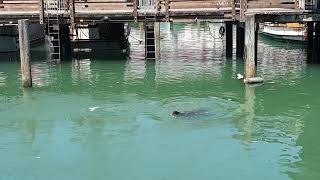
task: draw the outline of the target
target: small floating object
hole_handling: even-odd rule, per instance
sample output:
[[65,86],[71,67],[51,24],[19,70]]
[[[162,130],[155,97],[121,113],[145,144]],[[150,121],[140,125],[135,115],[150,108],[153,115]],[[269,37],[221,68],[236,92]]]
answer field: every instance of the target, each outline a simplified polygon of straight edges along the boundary
[[100,107],[89,107],[89,111],[93,112],[94,111]]
[[255,78],[250,78],[244,79],[244,83],[251,84],[259,84],[264,82],[263,78],[259,77],[253,77]]
[[237,74],[237,79],[240,80],[244,79],[244,76],[240,74]]
[[34,158],[39,159],[42,158],[38,156]]

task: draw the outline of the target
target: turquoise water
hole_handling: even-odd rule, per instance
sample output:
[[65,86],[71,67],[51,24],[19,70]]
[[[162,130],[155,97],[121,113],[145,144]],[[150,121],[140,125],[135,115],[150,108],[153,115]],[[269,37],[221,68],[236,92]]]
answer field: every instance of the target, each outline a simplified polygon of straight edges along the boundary
[[[0,70],[0,180],[22,179],[83,180],[93,179],[126,180],[187,180],[204,179],[315,180],[320,179],[320,143],[318,139],[320,98],[317,97],[320,92],[320,66],[306,63],[306,55],[301,46],[274,42],[260,38],[258,56],[258,75],[264,77],[266,83],[261,86],[246,86],[236,79],[236,73],[243,73],[243,60],[234,58],[226,59],[224,55],[224,40],[219,38],[217,31],[220,25],[196,24],[177,24],[171,25],[163,23],[161,27],[161,60],[145,62],[143,58],[144,48],[136,39],[144,39],[139,27],[134,26],[130,37],[131,52],[128,58],[105,55],[98,58],[76,59],[58,64],[45,63],[46,55],[42,48],[35,48],[32,52],[33,89],[21,89],[19,62],[16,56],[1,55]],[[205,110],[207,114],[189,118],[174,118],[169,115],[173,110],[184,111],[192,111]]]

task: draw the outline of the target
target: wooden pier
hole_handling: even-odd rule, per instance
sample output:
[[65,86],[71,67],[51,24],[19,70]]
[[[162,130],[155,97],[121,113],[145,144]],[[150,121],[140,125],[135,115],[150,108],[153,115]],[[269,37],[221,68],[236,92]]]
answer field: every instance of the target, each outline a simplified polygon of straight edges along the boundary
[[[149,1],[141,0],[0,0],[0,24],[5,25],[14,25],[21,19],[27,19],[31,22],[33,22],[47,25],[47,33],[52,37],[51,40],[58,42],[53,44],[55,53],[60,58],[62,44],[59,40],[61,35],[60,26],[68,27],[71,39],[75,34],[77,28],[87,26],[92,26],[105,23],[145,22],[146,38],[145,42],[146,50],[146,57],[154,58],[158,57],[157,52],[159,44],[160,38],[159,32],[154,32],[156,35],[150,35],[151,31],[155,31],[153,23],[162,22],[189,21],[207,21],[218,20],[226,22],[226,50],[227,56],[232,56],[232,29],[233,25],[237,25],[237,56],[244,56],[246,67],[246,78],[256,77],[257,26],[258,23],[269,22],[308,22],[311,30],[316,30],[315,37],[311,34],[312,41],[319,41],[319,29],[320,15],[317,10],[320,6],[320,0],[313,0],[314,4],[310,5],[308,0],[147,0]],[[58,34],[56,35],[50,35],[50,32]],[[312,48],[320,48],[316,46]]]

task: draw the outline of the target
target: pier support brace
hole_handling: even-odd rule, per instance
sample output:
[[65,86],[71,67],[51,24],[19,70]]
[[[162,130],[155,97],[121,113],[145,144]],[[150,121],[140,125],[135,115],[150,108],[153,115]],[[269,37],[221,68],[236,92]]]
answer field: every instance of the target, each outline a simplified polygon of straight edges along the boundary
[[21,65],[22,85],[24,87],[32,87],[32,80],[30,62],[30,49],[29,30],[29,20],[23,19],[25,20],[20,20],[18,21],[19,37],[20,55]]
[[244,28],[239,25],[237,25],[236,34],[236,56],[239,58],[243,58],[244,50],[244,49],[245,33]]
[[233,49],[233,22],[226,22],[226,57],[232,57]]
[[256,28],[255,17],[254,15],[249,15],[251,16],[247,16],[246,20],[245,29],[245,53],[244,57],[245,61],[245,77],[246,79],[255,77],[256,75],[256,60],[255,62],[256,56],[256,50],[257,52],[256,45],[256,39],[257,41],[256,34],[257,36],[255,29]]

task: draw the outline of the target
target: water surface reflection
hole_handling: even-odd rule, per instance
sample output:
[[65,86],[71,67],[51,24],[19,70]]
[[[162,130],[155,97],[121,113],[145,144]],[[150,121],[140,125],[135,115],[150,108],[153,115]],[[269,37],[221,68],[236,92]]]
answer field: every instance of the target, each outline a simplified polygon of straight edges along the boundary
[[[245,179],[319,179],[320,146],[317,137],[319,100],[316,95],[320,90],[320,85],[315,83],[320,76],[320,67],[306,64],[304,51],[298,48],[282,47],[260,39],[259,44],[258,73],[268,81],[262,86],[245,86],[235,78],[236,74],[243,72],[243,63],[241,59],[226,59],[224,55],[224,39],[220,38],[217,31],[222,24],[172,24],[162,23],[161,58],[155,62],[143,60],[143,45],[136,39],[143,39],[143,33],[139,25],[133,27],[130,39],[131,43],[130,56],[126,59],[109,56],[104,59],[91,57],[58,64],[48,64],[44,62],[46,58],[42,53],[35,53],[32,64],[34,88],[28,91],[22,90],[20,86],[19,62],[8,60],[0,63],[0,179],[74,179],[158,179]],[[175,119],[168,115],[174,110],[185,111],[204,110],[210,113],[205,116]],[[97,107],[93,112],[89,109],[93,107]]]

